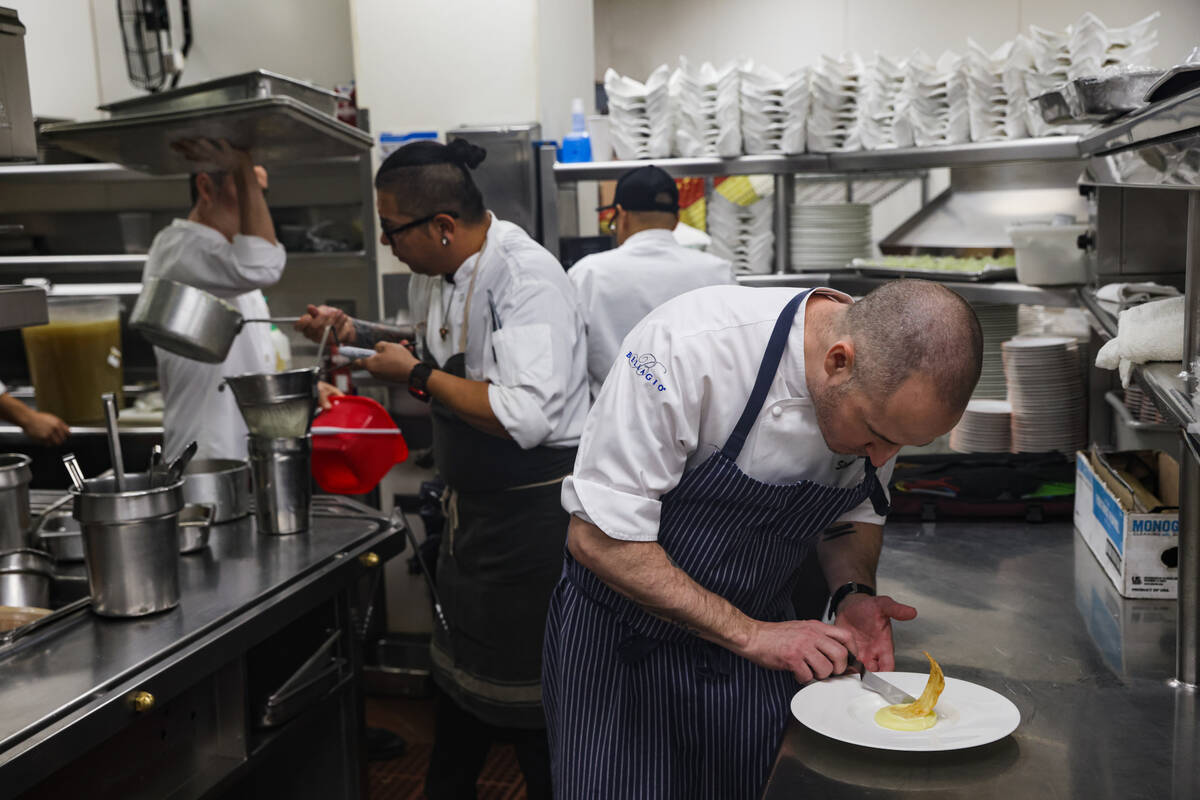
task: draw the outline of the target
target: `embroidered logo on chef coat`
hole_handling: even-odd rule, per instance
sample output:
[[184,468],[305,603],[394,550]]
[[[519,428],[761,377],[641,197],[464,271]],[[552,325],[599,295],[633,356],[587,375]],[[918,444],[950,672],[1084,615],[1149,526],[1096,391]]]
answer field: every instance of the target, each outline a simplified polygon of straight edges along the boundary
[[650,353],[638,355],[630,351],[625,356],[632,369],[651,386],[661,392],[666,391],[667,387],[662,382],[660,375],[664,377],[667,373],[665,367]]

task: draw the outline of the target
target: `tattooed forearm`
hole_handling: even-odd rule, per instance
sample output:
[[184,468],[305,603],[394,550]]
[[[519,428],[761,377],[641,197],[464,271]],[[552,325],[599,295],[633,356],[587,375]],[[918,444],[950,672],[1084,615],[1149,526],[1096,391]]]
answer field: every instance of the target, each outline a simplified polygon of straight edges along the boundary
[[838,523],[825,529],[822,535],[824,540],[827,541],[841,537],[855,532],[855,527],[853,523]]

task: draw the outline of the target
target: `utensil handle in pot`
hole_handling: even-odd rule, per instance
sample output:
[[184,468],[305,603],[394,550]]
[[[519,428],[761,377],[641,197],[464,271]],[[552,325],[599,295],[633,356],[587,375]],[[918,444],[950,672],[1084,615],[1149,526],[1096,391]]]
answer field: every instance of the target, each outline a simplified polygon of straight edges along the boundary
[[103,393],[102,398],[104,406],[106,427],[108,435],[110,452],[117,490],[125,491],[126,485],[122,451],[120,444],[118,428],[118,415],[114,393]]

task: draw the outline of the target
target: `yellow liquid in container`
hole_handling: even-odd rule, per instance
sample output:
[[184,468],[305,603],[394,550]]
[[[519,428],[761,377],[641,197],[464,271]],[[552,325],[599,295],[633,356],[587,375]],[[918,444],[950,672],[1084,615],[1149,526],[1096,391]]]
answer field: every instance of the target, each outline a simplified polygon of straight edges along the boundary
[[24,328],[22,333],[35,393],[37,410],[54,414],[70,424],[102,423],[104,416],[101,394],[114,392],[121,407],[122,372],[119,306],[115,298],[50,298],[49,307],[50,324]]

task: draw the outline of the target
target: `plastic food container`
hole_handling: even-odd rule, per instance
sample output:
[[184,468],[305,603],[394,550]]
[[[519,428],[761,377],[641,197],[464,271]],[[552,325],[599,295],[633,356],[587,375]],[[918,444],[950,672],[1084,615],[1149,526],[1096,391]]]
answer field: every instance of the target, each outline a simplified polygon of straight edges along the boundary
[[356,396],[337,396],[330,398],[332,408],[315,417],[312,428],[312,474],[323,491],[342,494],[363,494],[372,490],[394,465],[407,459],[408,447],[399,429],[382,405],[368,398]]
[[1087,225],[1074,223],[1058,224],[1047,222],[1029,222],[1009,226],[1008,231],[1015,251],[1016,275],[1019,282],[1030,285],[1044,286],[1061,285],[1079,285],[1087,282],[1086,251],[1079,247],[1079,238],[1089,230]]
[[120,408],[122,393],[122,361],[119,300],[112,297],[50,297],[48,301],[49,324],[22,329],[22,333],[38,410],[55,414],[71,425],[102,421],[104,417],[101,395],[110,392],[116,394]]

